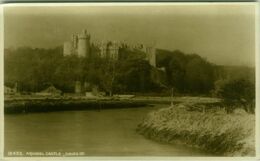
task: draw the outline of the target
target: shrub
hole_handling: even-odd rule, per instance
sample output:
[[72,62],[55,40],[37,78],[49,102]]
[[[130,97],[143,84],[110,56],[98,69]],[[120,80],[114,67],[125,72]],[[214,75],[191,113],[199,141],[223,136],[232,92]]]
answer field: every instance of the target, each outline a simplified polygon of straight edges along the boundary
[[220,80],[215,83],[215,94],[220,97],[223,98],[225,103],[227,103],[228,107],[227,112],[233,111],[237,106],[242,105],[247,112],[254,112],[255,89],[255,87],[253,83],[248,80],[244,79],[237,79],[233,80]]

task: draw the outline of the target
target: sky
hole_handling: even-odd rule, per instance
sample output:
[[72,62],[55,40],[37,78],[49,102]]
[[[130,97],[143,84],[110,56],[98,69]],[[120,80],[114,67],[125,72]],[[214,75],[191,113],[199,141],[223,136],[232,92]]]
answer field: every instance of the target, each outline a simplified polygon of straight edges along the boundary
[[214,3],[194,4],[168,4],[167,5],[157,4],[149,4],[129,5],[125,4],[109,5],[102,5],[93,4],[86,6],[11,6],[4,7],[4,40],[5,48],[27,46],[35,48],[49,48],[58,46],[71,39],[71,35],[79,33],[85,28],[91,35],[91,41],[113,40],[114,41],[126,41],[132,43],[154,44],[158,48],[172,50],[179,50],[189,54],[195,53],[213,63],[221,65],[236,65],[255,66],[255,3],[249,3],[239,4],[235,3],[229,4]]

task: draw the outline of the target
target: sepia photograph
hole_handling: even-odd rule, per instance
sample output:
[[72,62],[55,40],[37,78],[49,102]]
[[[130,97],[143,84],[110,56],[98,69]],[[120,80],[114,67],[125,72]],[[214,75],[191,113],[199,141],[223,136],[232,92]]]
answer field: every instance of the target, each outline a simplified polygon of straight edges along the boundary
[[256,32],[257,2],[242,3],[104,3],[22,4],[18,5],[8,4],[3,6],[4,45],[3,50],[3,83],[4,103],[3,154],[5,158],[20,157],[165,157],[256,157],[256,95],[256,44]]

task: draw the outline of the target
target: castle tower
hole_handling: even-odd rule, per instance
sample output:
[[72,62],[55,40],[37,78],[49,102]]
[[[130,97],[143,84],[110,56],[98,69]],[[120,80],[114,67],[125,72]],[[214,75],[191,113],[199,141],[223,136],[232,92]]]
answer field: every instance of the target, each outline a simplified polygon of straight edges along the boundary
[[72,54],[72,43],[70,42],[64,42],[63,49],[63,56],[68,56]]
[[82,33],[78,35],[78,51],[77,49],[78,53],[77,52],[78,56],[79,57],[85,57],[89,58],[90,56],[90,35],[86,33],[88,32],[85,30],[84,29]]
[[146,47],[146,53],[147,53],[146,57],[149,62],[150,65],[156,67],[156,51],[155,47]]
[[72,36],[72,45],[74,49],[77,49],[78,45],[78,36],[74,34]]

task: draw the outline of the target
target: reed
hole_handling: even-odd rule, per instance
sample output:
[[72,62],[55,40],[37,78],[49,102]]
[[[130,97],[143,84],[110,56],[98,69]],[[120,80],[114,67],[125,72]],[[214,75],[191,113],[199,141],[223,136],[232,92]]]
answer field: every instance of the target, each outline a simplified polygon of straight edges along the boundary
[[218,155],[231,156],[254,156],[255,154],[254,146],[255,144],[254,136],[255,132],[255,117],[253,114],[241,113],[226,114],[224,110],[220,110],[212,112],[208,112],[190,111],[187,105],[182,105],[180,104],[174,107],[165,108],[149,113],[148,115],[138,127],[138,131],[142,134],[149,138],[164,142],[173,143],[177,141],[184,143],[188,145],[197,147]]

